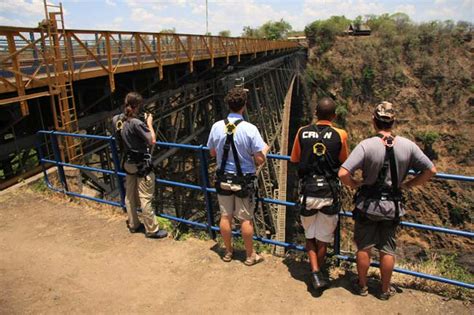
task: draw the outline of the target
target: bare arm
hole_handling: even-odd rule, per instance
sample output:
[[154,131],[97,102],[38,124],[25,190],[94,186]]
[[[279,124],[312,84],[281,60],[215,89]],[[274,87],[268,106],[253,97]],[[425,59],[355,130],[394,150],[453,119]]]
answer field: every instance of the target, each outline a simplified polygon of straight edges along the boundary
[[401,188],[405,189],[409,189],[412,187],[416,186],[421,185],[427,182],[437,173],[435,165],[431,169],[427,169],[422,172],[406,182],[401,184]]
[[266,160],[266,155],[267,155],[270,148],[267,144],[266,146],[263,150],[258,152],[254,154],[255,164],[258,166],[260,166],[264,164]]
[[347,186],[351,188],[355,189],[361,186],[362,184],[362,182],[354,179],[349,171],[342,167],[339,170],[338,175],[342,183]]
[[217,152],[215,148],[211,148],[210,151],[210,152],[211,157],[216,157],[217,153]]
[[155,144],[156,140],[156,134],[153,127],[153,119],[152,114],[148,114],[146,117],[146,122],[147,126],[150,131],[151,135],[151,143],[148,144],[151,145]]

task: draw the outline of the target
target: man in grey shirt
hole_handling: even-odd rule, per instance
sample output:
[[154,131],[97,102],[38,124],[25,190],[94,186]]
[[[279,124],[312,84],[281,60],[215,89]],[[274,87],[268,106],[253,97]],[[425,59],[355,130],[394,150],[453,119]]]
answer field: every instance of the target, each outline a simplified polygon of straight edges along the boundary
[[[396,292],[389,284],[395,263],[396,237],[396,232],[400,216],[404,215],[403,202],[401,190],[426,183],[436,172],[434,165],[415,143],[403,137],[392,135],[392,129],[395,119],[395,114],[392,103],[383,102],[375,107],[373,118],[373,125],[377,132],[377,136],[366,139],[359,143],[341,167],[338,174],[343,184],[352,188],[359,188],[355,202],[354,216],[355,220],[354,239],[358,249],[356,256],[357,261],[358,281],[354,287],[357,294],[364,296],[368,294],[367,281],[367,274],[370,263],[371,248],[375,247],[380,252],[380,266],[382,285],[380,299],[386,300]],[[353,176],[357,169],[362,170],[363,181],[355,180]],[[410,169],[414,169],[417,175],[405,182],[404,181]],[[397,178],[397,182],[392,187],[392,178]],[[392,169],[396,171],[396,175],[392,175]]]

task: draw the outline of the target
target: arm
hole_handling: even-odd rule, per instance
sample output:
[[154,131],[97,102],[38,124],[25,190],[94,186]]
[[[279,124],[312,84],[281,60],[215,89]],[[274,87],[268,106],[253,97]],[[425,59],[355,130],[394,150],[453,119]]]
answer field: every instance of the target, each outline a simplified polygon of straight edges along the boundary
[[255,164],[258,166],[260,166],[264,164],[266,160],[266,155],[267,155],[270,148],[267,144],[266,144],[264,149],[261,151],[255,153],[254,156]]
[[355,189],[361,186],[362,185],[362,181],[358,181],[353,178],[350,172],[346,169],[342,167],[339,170],[338,175],[342,183],[347,186],[351,188]]
[[151,143],[148,144],[151,145],[155,144],[156,140],[156,134],[153,127],[153,118],[151,113],[149,113],[146,117],[146,122],[147,126],[150,131],[151,135]]
[[295,138],[291,154],[290,158],[290,162],[295,163],[299,163],[301,158],[301,149],[299,139],[299,135],[302,128],[300,128],[297,133]]
[[217,153],[216,149],[214,148],[210,148],[210,156],[212,157],[216,157]]
[[426,169],[419,174],[414,177],[406,182],[401,184],[401,188],[404,189],[409,189],[415,186],[421,185],[427,182],[437,173],[435,165],[432,168]]

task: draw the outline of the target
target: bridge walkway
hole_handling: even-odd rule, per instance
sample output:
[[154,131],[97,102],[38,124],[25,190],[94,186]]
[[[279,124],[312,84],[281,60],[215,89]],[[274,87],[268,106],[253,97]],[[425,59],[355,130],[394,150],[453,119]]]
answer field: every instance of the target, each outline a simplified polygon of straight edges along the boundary
[[[229,63],[231,57],[236,57],[238,62],[243,55],[255,56],[260,53],[271,54],[298,49],[298,44],[290,41],[272,41],[263,39],[241,38],[185,34],[140,32],[111,31],[81,30],[66,29],[58,40],[68,43],[60,46],[60,55],[65,65],[69,61],[73,66],[72,81],[88,79],[103,76],[108,76],[111,90],[115,91],[114,75],[132,71],[156,68],[160,80],[163,78],[163,66],[185,63],[189,65],[189,71],[193,72],[195,62],[209,60],[210,67],[214,67],[215,61],[219,58],[224,58],[225,63]],[[44,48],[52,44],[44,28],[28,28],[0,26],[0,93],[16,92],[21,89],[27,90],[49,85],[48,80],[47,69],[52,67],[44,53]],[[0,103],[7,103],[4,99]]]

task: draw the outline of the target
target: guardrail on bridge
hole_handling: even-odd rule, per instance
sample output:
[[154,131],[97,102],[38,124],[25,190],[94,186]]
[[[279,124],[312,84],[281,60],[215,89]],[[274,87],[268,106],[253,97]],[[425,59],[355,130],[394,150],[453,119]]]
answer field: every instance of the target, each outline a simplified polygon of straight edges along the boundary
[[[82,198],[118,207],[125,209],[125,191],[122,180],[126,174],[120,170],[119,158],[114,137],[110,136],[104,136],[76,134],[52,131],[39,131],[37,135],[45,135],[49,137],[54,155],[54,160],[48,159],[44,157],[40,143],[38,143],[38,150],[40,157],[40,162],[43,168],[44,178],[48,187],[53,190],[68,195]],[[58,142],[57,136],[100,140],[108,142],[110,146],[114,163],[114,170],[109,170],[62,162]],[[212,238],[215,238],[215,232],[219,231],[219,227],[214,225],[214,221],[211,194],[217,191],[210,185],[207,159],[206,155],[208,148],[202,145],[194,145],[160,142],[155,143],[162,147],[186,149],[197,151],[200,161],[201,181],[200,185],[192,183],[184,183],[157,178],[156,182],[162,185],[173,186],[202,191],[205,197],[207,219],[207,223],[197,222],[161,213],[160,216],[177,222],[184,223],[200,229],[206,229]],[[94,171],[116,176],[120,190],[120,202],[102,199],[69,191],[63,167],[70,167],[83,170]],[[474,284],[395,267],[395,272],[467,288],[474,289]],[[474,238],[474,232],[458,230],[409,222],[402,221],[400,226],[456,235],[461,237]],[[254,236],[255,241],[301,251],[305,250],[304,246],[297,244],[277,241],[260,237]],[[57,167],[62,189],[53,187],[48,178],[45,164],[51,164]],[[354,261],[353,257],[340,254],[340,230],[338,225],[334,246],[334,255],[339,259],[347,261]],[[450,180],[455,180],[469,182],[474,182],[474,177],[467,176],[438,173],[435,178]],[[260,202],[278,204],[290,207],[295,206],[295,202],[265,198],[260,198]],[[269,154],[267,158],[289,160],[288,156]],[[342,211],[339,216],[348,217],[352,216],[351,212]],[[233,231],[234,236],[240,235],[239,231]],[[379,263],[373,262],[371,266],[378,267]]]

